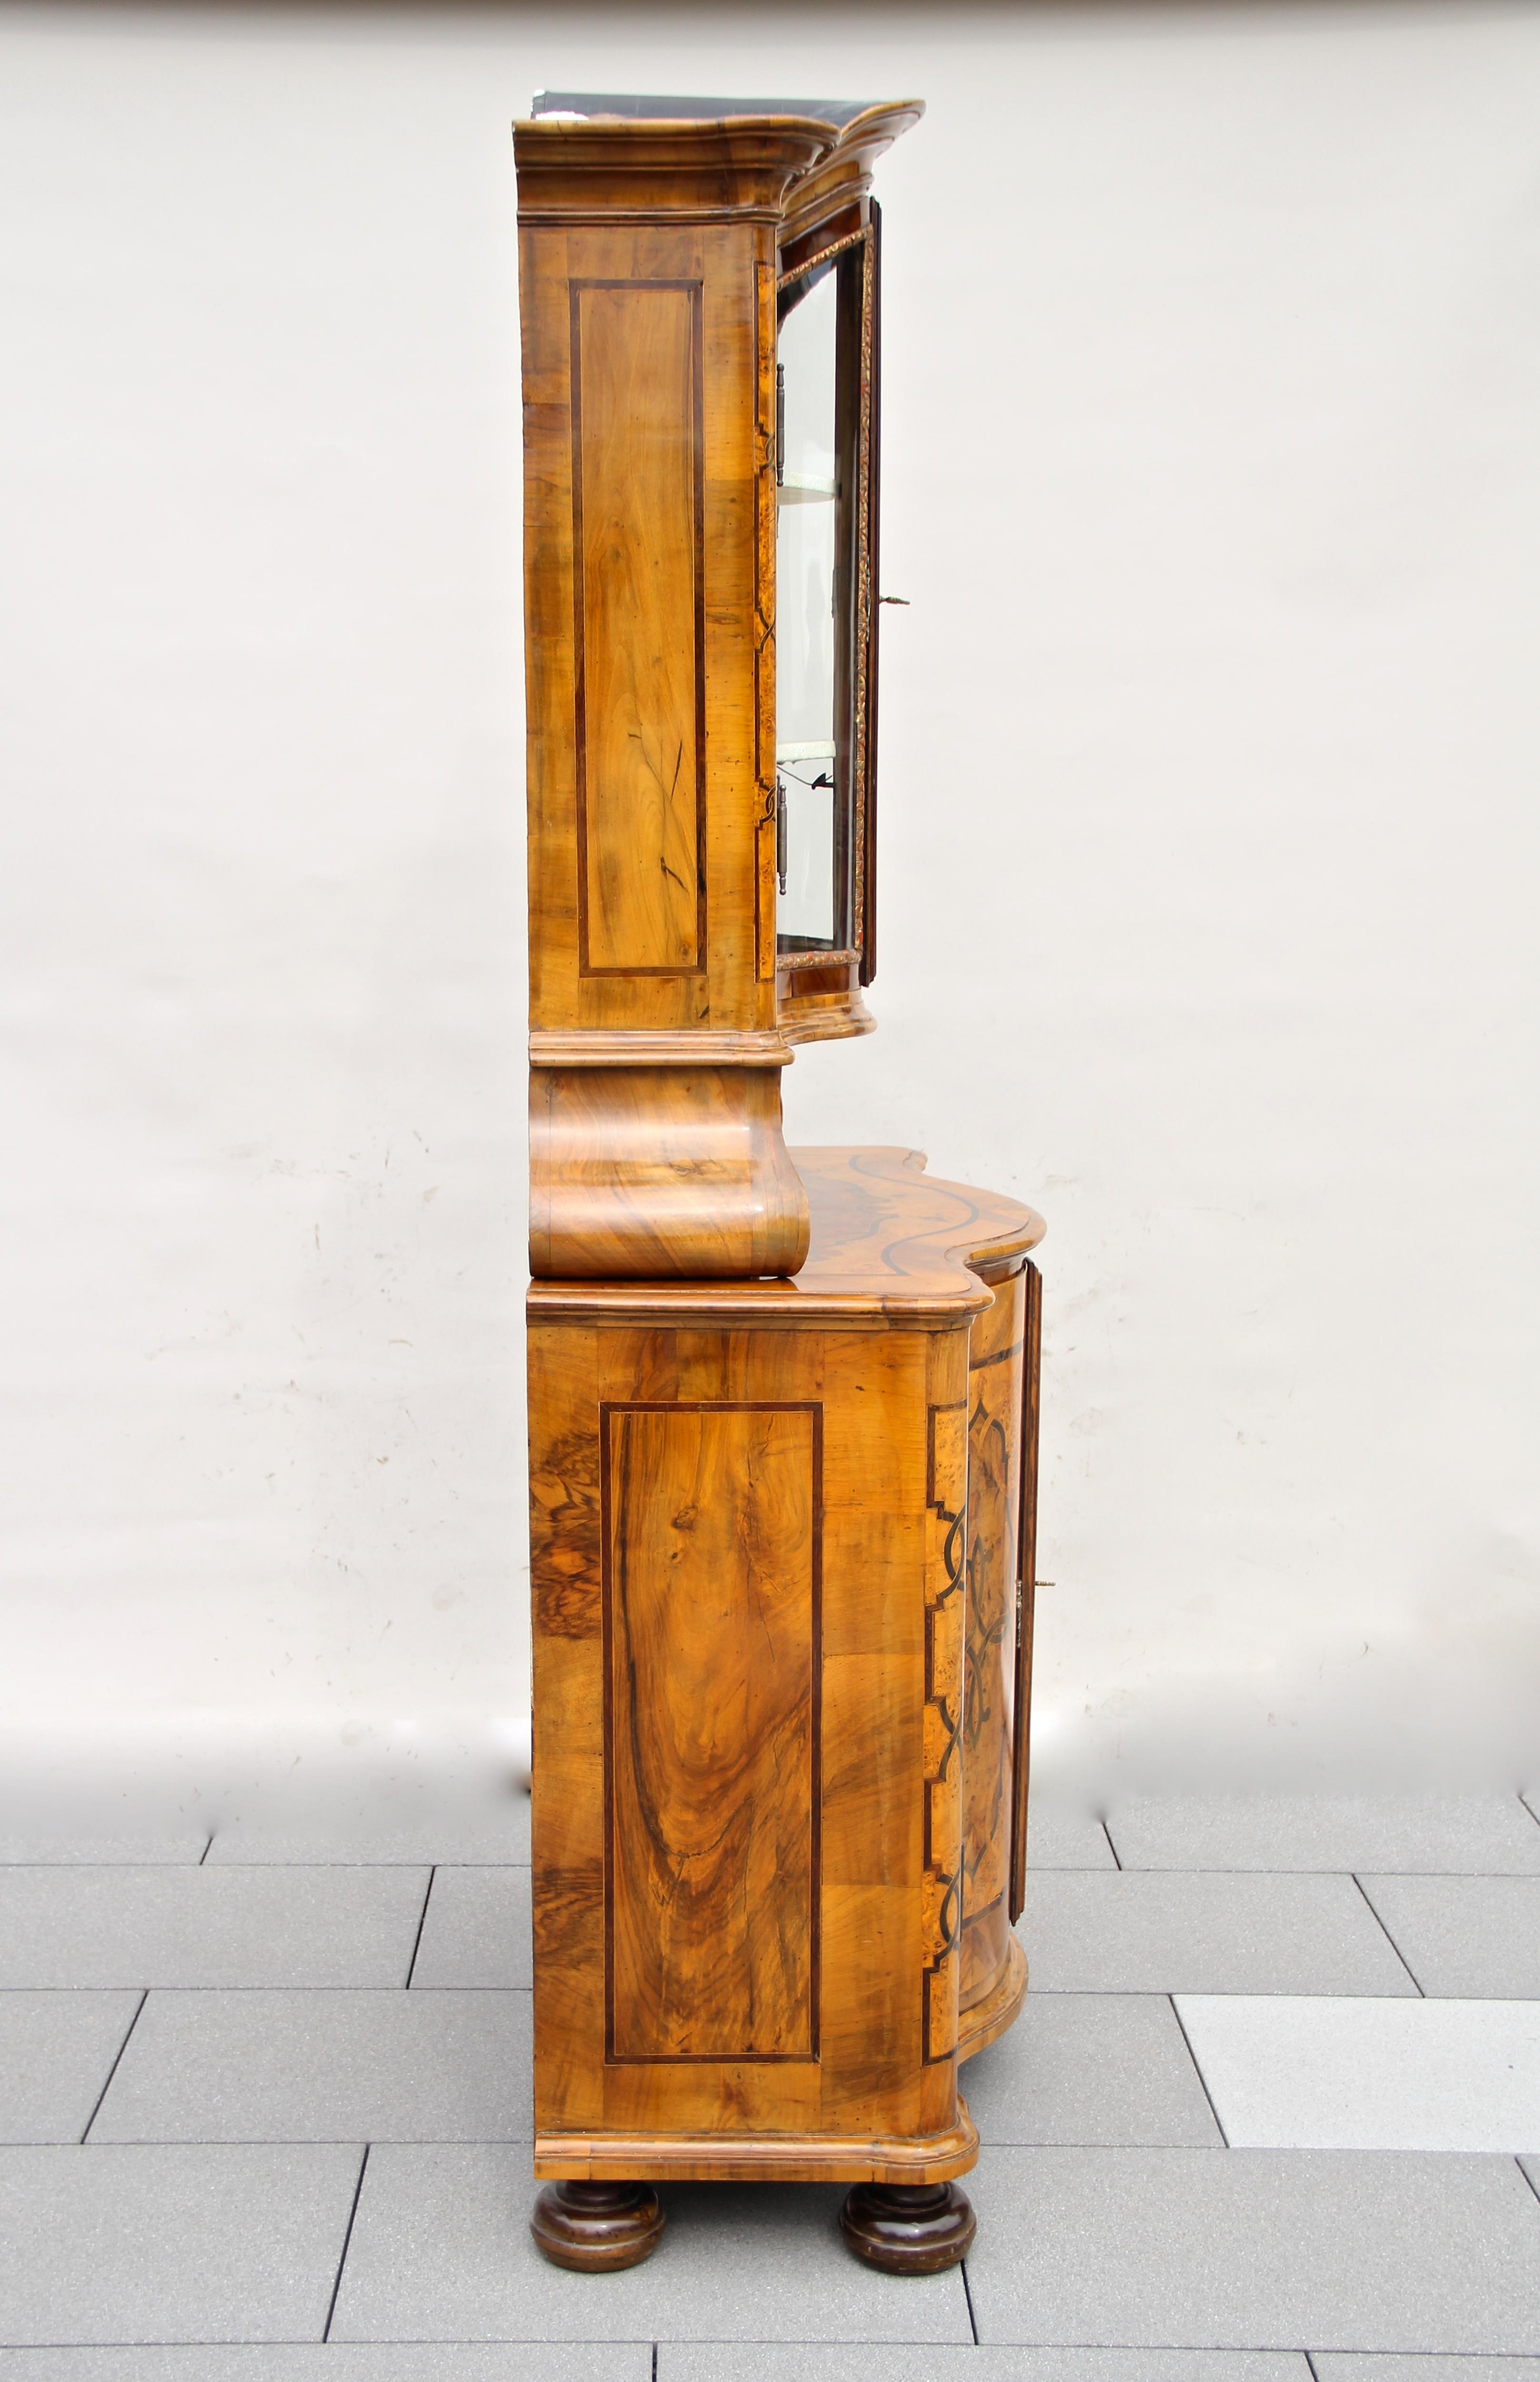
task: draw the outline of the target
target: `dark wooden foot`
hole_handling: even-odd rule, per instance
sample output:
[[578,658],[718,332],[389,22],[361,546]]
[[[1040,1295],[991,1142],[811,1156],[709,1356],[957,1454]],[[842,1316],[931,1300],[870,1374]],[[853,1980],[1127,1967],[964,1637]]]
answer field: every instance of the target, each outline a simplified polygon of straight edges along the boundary
[[865,2183],[855,2186],[847,2196],[841,2216],[841,2227],[848,2247],[865,2262],[887,2272],[903,2275],[932,2274],[955,2265],[964,2258],[975,2239],[976,2220],[968,2198],[955,2182],[921,2186]]
[[646,2183],[563,2181],[547,2186],[538,2196],[529,2229],[543,2255],[558,2265],[588,2273],[623,2269],[647,2258],[658,2245],[665,2225],[656,2192]]

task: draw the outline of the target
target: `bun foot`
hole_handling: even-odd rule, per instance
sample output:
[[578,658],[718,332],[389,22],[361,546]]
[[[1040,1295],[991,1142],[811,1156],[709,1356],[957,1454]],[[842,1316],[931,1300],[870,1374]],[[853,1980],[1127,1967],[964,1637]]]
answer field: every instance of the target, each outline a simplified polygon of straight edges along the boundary
[[646,2183],[567,2181],[548,2185],[539,2193],[529,2229],[545,2258],[561,2266],[585,2272],[604,2272],[626,2268],[647,2259],[659,2244],[665,2224],[656,2192]]
[[852,2188],[841,2213],[841,2228],[848,2248],[866,2263],[894,2275],[921,2275],[940,2272],[961,2263],[974,2241],[977,2221],[966,2193],[954,2181],[916,2187],[869,2182]]

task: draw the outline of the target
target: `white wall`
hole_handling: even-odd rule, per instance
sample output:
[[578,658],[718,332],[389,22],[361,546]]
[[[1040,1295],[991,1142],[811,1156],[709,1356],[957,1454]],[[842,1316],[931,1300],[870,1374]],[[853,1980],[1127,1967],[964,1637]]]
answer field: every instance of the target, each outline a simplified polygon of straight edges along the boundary
[[887,234],[884,583],[913,606],[884,613],[881,1033],[802,1055],[786,1084],[795,1137],[913,1140],[944,1171],[1027,1195],[1050,1216],[1038,1727],[1045,1771],[1102,1795],[1178,1777],[1534,1776],[1540,1621],[1536,669],[1540,537],[1540,14],[1526,6],[832,12],[9,11],[0,21],[3,1096],[4,1695],[12,1756],[165,1770],[210,1814],[297,1777],[492,1776],[525,1698],[520,1395],[523,927],[517,348],[511,118],[540,85],[925,95],[931,112],[881,170]]

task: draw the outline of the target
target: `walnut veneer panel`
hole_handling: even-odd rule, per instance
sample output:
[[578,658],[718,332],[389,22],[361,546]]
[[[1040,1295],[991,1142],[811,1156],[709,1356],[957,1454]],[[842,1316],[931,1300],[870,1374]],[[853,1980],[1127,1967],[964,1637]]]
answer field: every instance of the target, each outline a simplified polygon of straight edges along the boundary
[[525,648],[532,1029],[759,1033],[775,1028],[774,977],[759,974],[760,791],[757,783],[757,488],[772,463],[757,431],[755,398],[760,334],[756,264],[773,264],[773,231],[758,223],[525,224],[521,234],[525,485]]
[[530,1086],[530,1260],[536,1275],[628,1278],[755,1276],[795,1271],[807,1251],[807,1197],[782,1138],[780,1074],[776,1068],[701,1064],[671,1067],[634,1065],[531,1069]]
[[[975,2143],[955,2094],[961,1803],[957,1737],[962,1673],[960,1538],[967,1386],[967,1319],[930,1331],[742,1330],[665,1314],[647,1325],[539,1318],[533,1298],[530,1337],[535,1644],[536,2165],[541,2174],[925,2176],[962,2172]],[[632,1516],[627,1585],[617,1589],[618,1514]],[[624,1644],[615,1624],[622,1602],[634,1619]],[[739,1410],[708,1429],[707,1408]]]
[[611,2060],[810,2059],[817,2055],[819,1622],[821,1414],[818,1406],[679,1405],[605,1406],[600,1461],[607,1507],[604,1550],[609,1755],[607,2055]]
[[701,286],[655,280],[574,281],[570,285],[573,479],[575,704],[578,747],[579,966],[583,973],[694,974],[705,941],[704,598],[699,564],[702,522]]

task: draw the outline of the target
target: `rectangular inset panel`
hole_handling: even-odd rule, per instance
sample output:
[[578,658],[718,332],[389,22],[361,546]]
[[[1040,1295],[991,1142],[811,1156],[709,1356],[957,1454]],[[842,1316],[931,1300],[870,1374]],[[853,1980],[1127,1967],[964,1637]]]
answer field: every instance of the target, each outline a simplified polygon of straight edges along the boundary
[[705,965],[703,475],[701,290],[697,282],[573,281],[571,289],[579,959],[583,974],[693,974]]
[[815,1405],[606,1405],[602,1445],[607,1781],[607,2055],[612,2061],[809,2059],[818,2057],[819,1578],[822,1414]]

